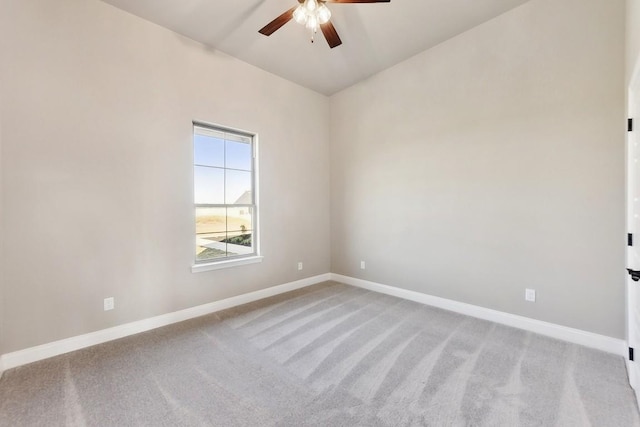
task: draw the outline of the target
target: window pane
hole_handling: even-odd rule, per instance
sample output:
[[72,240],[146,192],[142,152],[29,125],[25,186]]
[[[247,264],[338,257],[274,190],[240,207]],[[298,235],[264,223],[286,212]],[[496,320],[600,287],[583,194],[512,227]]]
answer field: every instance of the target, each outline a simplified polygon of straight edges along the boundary
[[196,208],[196,260],[203,260],[222,257],[227,257],[226,248],[224,241],[227,237],[226,226],[226,208]]
[[[252,200],[251,186],[252,182],[252,173],[248,172],[231,170],[226,170],[226,191],[225,204],[246,204],[248,199]],[[247,203],[252,203],[251,200]]]
[[226,233],[208,233],[208,234],[196,237],[196,259],[198,261],[224,257],[228,256],[226,249],[227,245],[224,241],[226,240]]
[[236,208],[227,208],[227,250],[230,255],[234,254],[238,255],[249,254],[254,253],[252,234],[253,229],[252,225],[253,221],[253,209],[248,207],[240,207]]
[[224,169],[199,166],[194,166],[194,189],[195,203],[200,204],[224,204]]
[[226,212],[228,208],[204,208],[198,207],[196,210],[196,233],[199,238],[206,234],[217,233],[226,233],[227,227]]
[[194,137],[194,164],[211,166],[224,167],[224,152],[225,148],[223,139],[195,134]]
[[231,141],[227,140],[226,143],[226,159],[225,168],[238,169],[249,171],[252,169],[252,146],[248,143]]

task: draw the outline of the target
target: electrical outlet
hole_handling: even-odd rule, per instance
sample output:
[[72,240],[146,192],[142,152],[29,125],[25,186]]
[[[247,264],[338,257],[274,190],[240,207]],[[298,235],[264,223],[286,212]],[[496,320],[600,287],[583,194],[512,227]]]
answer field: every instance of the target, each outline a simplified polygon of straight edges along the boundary
[[525,291],[525,300],[531,302],[535,302],[536,300],[536,291],[533,289],[528,289],[528,287]]
[[299,271],[303,270],[303,262],[298,262],[298,269]]
[[104,311],[106,311],[113,310],[115,306],[114,297],[104,298]]
[[360,268],[364,270],[365,268],[365,261],[361,261],[360,264]]

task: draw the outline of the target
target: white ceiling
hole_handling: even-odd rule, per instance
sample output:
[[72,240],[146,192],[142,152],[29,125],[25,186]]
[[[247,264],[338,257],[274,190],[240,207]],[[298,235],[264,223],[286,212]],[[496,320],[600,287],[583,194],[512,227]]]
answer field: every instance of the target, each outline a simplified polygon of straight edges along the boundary
[[332,12],[332,21],[344,44],[333,49],[329,48],[321,33],[317,34],[315,43],[310,43],[310,32],[292,20],[268,38],[257,31],[280,14],[297,4],[297,0],[102,0],[108,3],[270,72],[326,95],[330,95],[397,63],[524,3],[529,0],[393,0],[389,3],[363,4],[347,4],[327,3]]

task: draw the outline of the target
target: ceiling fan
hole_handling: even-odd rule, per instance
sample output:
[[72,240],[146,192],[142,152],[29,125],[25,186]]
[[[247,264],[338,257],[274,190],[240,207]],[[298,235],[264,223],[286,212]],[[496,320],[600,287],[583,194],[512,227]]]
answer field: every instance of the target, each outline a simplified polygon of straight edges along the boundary
[[331,49],[338,46],[343,43],[330,20],[332,14],[325,3],[377,3],[390,2],[390,0],[297,0],[300,4],[288,10],[263,27],[258,32],[268,37],[292,19],[300,24],[306,26],[311,32],[311,42],[313,42],[315,33],[320,28]]

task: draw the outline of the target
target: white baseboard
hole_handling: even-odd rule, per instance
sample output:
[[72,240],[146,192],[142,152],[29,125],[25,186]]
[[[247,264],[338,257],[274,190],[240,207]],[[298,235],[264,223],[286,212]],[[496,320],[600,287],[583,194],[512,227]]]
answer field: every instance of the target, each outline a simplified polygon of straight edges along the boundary
[[294,290],[302,288],[325,281],[331,280],[331,273],[323,274],[292,282],[202,305],[154,317],[121,325],[106,329],[57,341],[5,354],[0,357],[0,375],[5,370],[66,353],[157,328],[241,305]]
[[355,278],[332,273],[330,279],[346,284],[440,308],[481,319],[487,320],[562,340],[626,357],[627,345],[624,340],[610,337],[521,316],[490,309],[426,294]]

